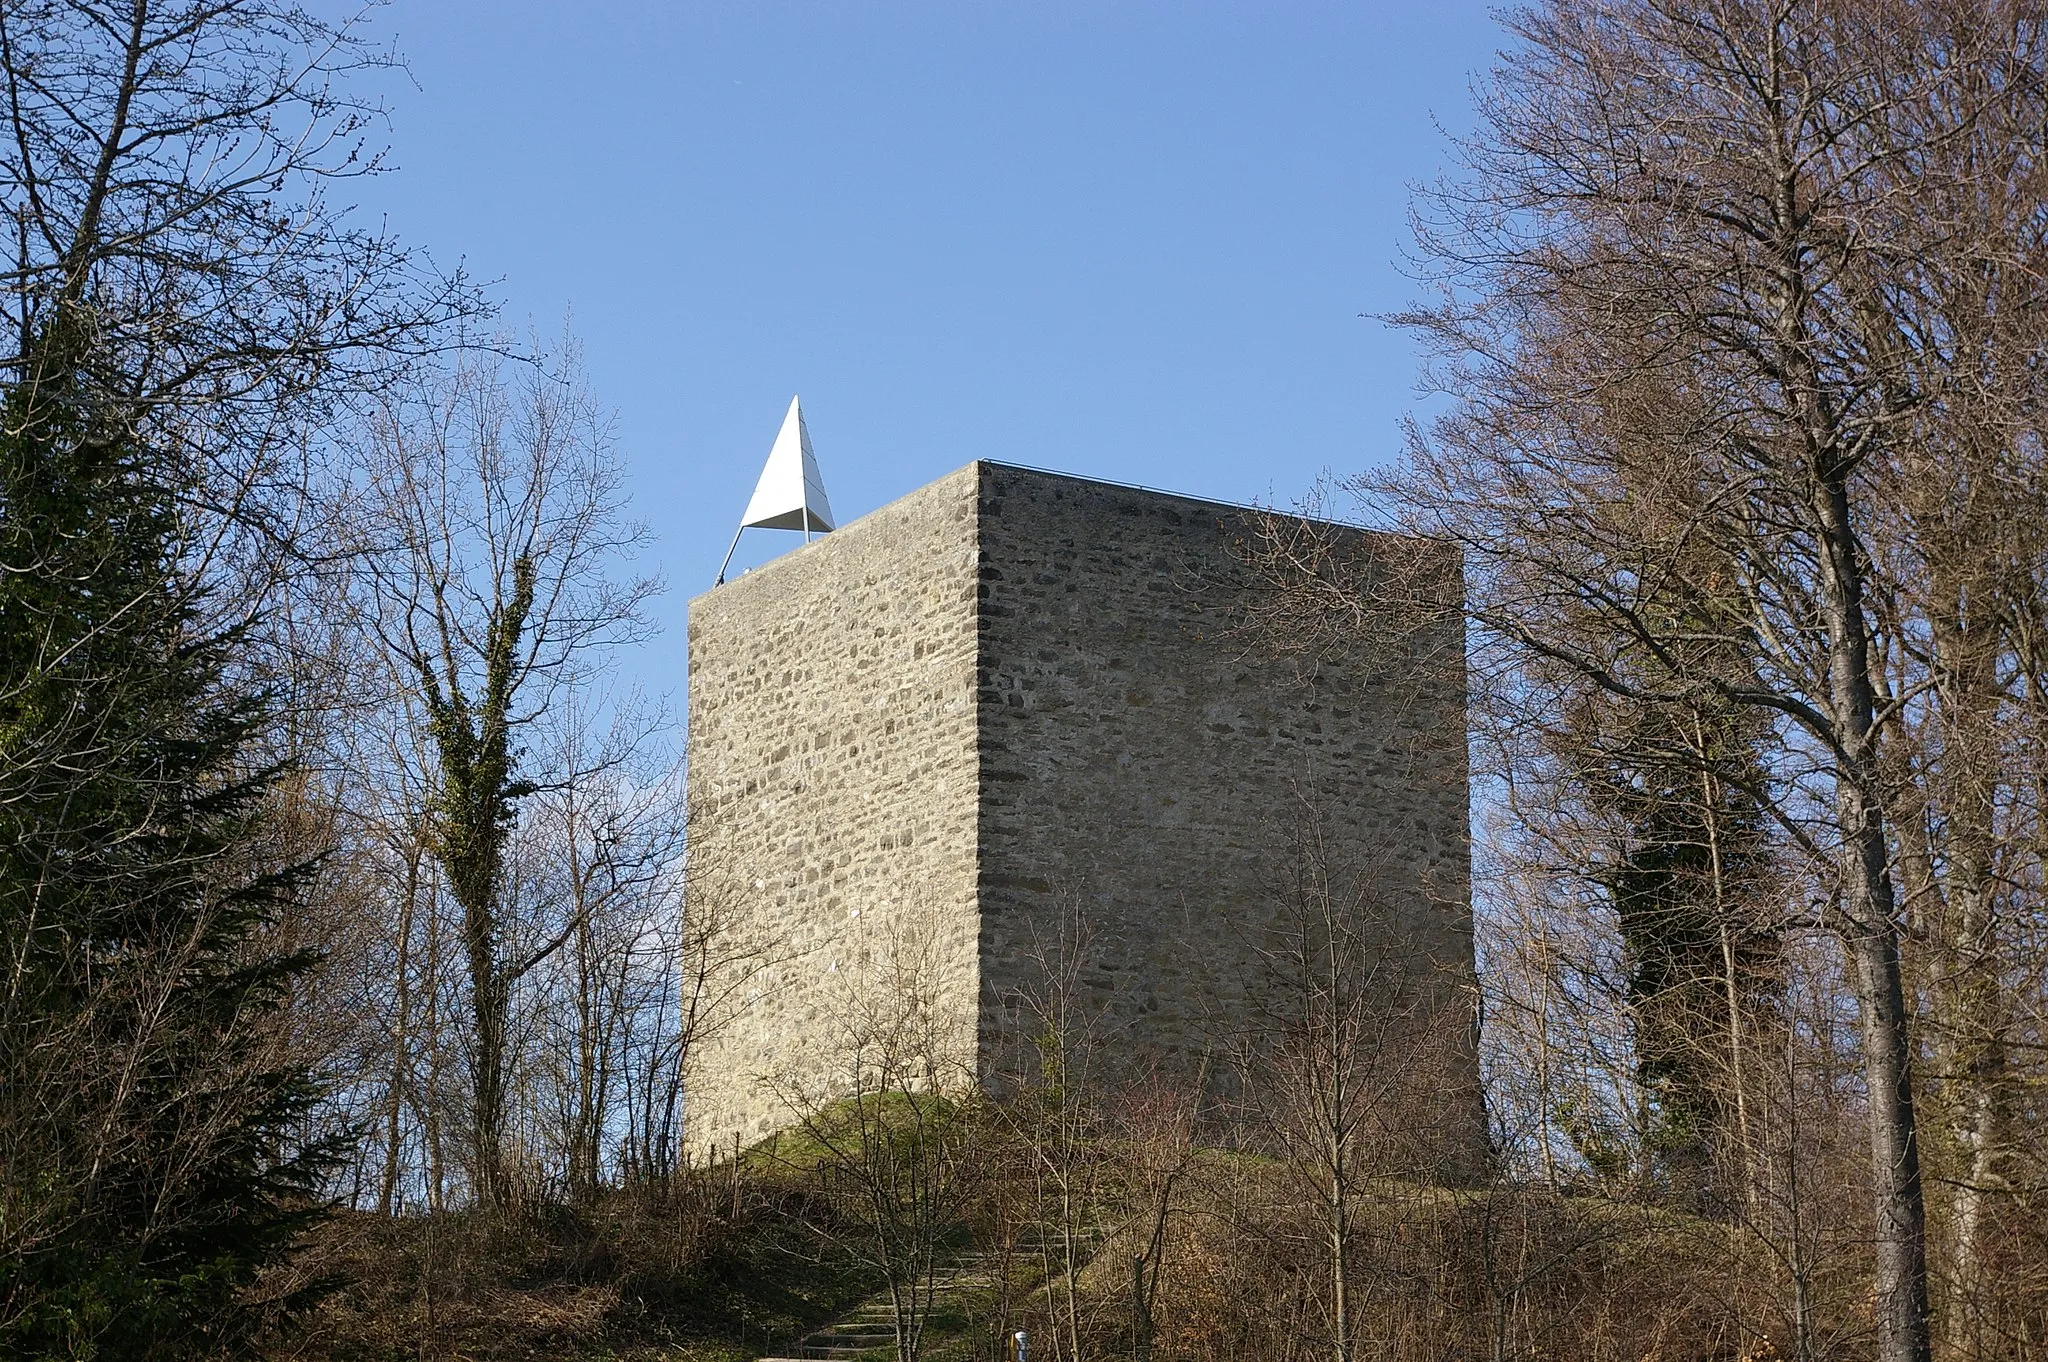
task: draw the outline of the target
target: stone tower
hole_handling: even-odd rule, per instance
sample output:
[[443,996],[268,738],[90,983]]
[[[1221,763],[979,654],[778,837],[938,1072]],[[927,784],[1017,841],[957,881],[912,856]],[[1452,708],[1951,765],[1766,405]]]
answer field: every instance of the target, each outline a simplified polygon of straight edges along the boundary
[[[790,1123],[789,1090],[829,1091],[844,1044],[844,1023],[880,950],[914,927],[934,1017],[981,1082],[1000,1085],[1028,1042],[1020,1002],[1045,976],[1048,943],[1085,921],[1086,957],[1072,975],[1084,1002],[1112,1031],[1112,1069],[1193,1081],[1244,1028],[1273,963],[1276,922],[1300,875],[1306,826],[1319,851],[1367,886],[1380,926],[1443,996],[1467,996],[1472,973],[1462,627],[1452,620],[1401,636],[1398,665],[1338,655],[1309,662],[1262,648],[1242,623],[1252,580],[1235,549],[1251,512],[1186,498],[985,462],[972,464],[690,603],[689,776],[692,896],[728,921],[745,967],[728,992],[729,1013],[694,1056],[686,1098],[692,1144],[730,1148]],[[1480,1139],[1469,1009],[1451,1005],[1441,1104],[1461,1145]],[[1442,579],[1455,590],[1457,562],[1443,555]],[[1371,552],[1374,536],[1331,528]]]

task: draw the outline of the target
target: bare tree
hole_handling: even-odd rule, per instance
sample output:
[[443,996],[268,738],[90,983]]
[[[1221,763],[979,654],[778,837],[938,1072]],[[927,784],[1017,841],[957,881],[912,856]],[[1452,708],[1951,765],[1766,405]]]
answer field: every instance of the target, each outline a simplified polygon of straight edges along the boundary
[[1445,1120],[1446,1067],[1451,1057],[1460,999],[1431,961],[1419,954],[1376,887],[1386,876],[1336,862],[1312,820],[1297,837],[1294,882],[1281,893],[1251,1033],[1244,1037],[1237,1055],[1256,1140],[1278,1153],[1310,1210],[1305,1218],[1319,1242],[1325,1289],[1315,1296],[1323,1316],[1321,1343],[1334,1362],[1350,1362],[1359,1348],[1359,1317],[1372,1232],[1361,1214],[1367,1194],[1400,1176],[1428,1177],[1460,1161],[1439,1146],[1445,1137],[1457,1139],[1456,1119]]
[[891,916],[850,960],[834,1010],[840,1033],[832,1070],[820,1076],[769,1076],[768,1082],[797,1122],[793,1131],[837,1221],[855,1228],[850,1246],[881,1276],[890,1295],[897,1362],[917,1362],[936,1296],[938,1260],[944,1243],[964,1229],[975,1189],[973,1160],[980,1124],[970,1049],[973,1022],[948,984],[936,919],[914,904]]
[[331,188],[385,168],[375,136],[385,116],[370,87],[398,59],[373,39],[363,12],[336,21],[289,0],[25,0],[0,13],[0,103],[5,115],[0,160],[9,230],[0,296],[0,366],[23,378],[38,334],[66,309],[93,338],[101,398],[128,414],[142,440],[158,451],[193,530],[194,565],[228,613],[279,587],[284,563],[316,561],[332,547],[312,540],[304,514],[313,451],[325,448],[340,419],[442,342],[447,329],[487,315],[482,297],[458,275],[447,277],[385,230],[357,224]]
[[1116,1040],[1101,999],[1092,997],[1081,976],[1090,966],[1095,933],[1085,913],[1072,895],[1063,895],[1058,916],[1036,933],[1027,954],[1026,983],[1013,999],[1031,1065],[1000,1107],[1005,1126],[1024,1156],[1030,1194],[1031,1220],[1045,1286],[1050,1353],[1055,1362],[1079,1362],[1085,1355],[1082,1273],[1092,1256],[1109,1190],[1108,1107],[1098,1060]]
[[[1899,521],[1878,552],[1887,580],[1911,584],[1889,631],[1898,641],[1888,664],[1892,692],[1921,698],[1906,709],[1895,767],[1897,856],[1905,913],[1920,954],[1912,982],[1923,993],[1934,1188],[1949,1227],[1937,1282],[1946,1342],[1958,1354],[1993,1348],[2002,1284],[1985,1247],[2000,1209],[2019,1188],[2009,1173],[2024,1138],[2014,1125],[2030,1075],[2025,1019],[2042,986],[2026,943],[2040,922],[2043,729],[2034,702],[2045,568],[2039,510],[2048,489],[2036,447],[2035,416],[2025,405],[1964,392],[1952,400],[1969,412],[1914,423],[1916,461],[1890,508]],[[2001,311],[1986,299],[1979,323],[1997,329]]]
[[1159,1301],[1176,1216],[1185,1212],[1200,1145],[1204,1082],[1200,1076],[1187,1089],[1157,1081],[1143,1081],[1124,1092],[1113,1117],[1114,1160],[1124,1237],[1130,1251],[1130,1329],[1132,1362],[1151,1362],[1158,1328]]
[[1707,5],[1551,0],[1508,17],[1516,43],[1482,87],[1479,130],[1462,146],[1464,172],[1421,196],[1420,264],[1439,298],[1403,317],[1434,349],[1450,412],[1415,439],[1407,471],[1360,485],[1403,526],[1462,548],[1487,684],[1530,668],[1563,670],[1637,706],[1753,709],[1781,744],[1766,812],[1823,883],[1812,912],[1842,943],[1859,1012],[1867,1106],[1881,1358],[1923,1362],[1930,1350],[1925,1198],[1894,836],[1909,718],[1930,694],[1930,668],[1910,663],[1933,601],[1921,579],[1891,573],[1892,498],[1915,477],[1953,504],[1982,465],[1951,455],[1930,464],[1919,441],[1934,427],[2011,452],[2039,446],[2008,419],[2033,403],[2037,284],[2045,17],[2026,6],[1711,2]]
[[617,568],[639,543],[643,531],[625,518],[607,420],[580,385],[572,353],[560,374],[529,365],[510,375],[502,361],[471,356],[441,380],[392,396],[372,428],[367,470],[348,512],[361,537],[365,624],[410,688],[433,760],[427,821],[432,851],[460,914],[459,938],[468,976],[471,1152],[475,1194],[489,1205],[506,1200],[508,1029],[514,985],[568,942],[585,920],[573,905],[538,932],[512,917],[506,852],[525,801],[546,789],[596,780],[602,769],[552,772],[524,766],[522,742],[540,731],[587,675],[601,649],[639,637],[652,580],[621,578]]
[[567,923],[569,939],[529,977],[530,1042],[514,1066],[529,1075],[530,1102],[547,1108],[547,1131],[536,1130],[537,1153],[557,1168],[572,1200],[588,1201],[605,1182],[608,1160],[616,1173],[657,1181],[671,1171],[677,1150],[668,1093],[677,1083],[676,1054],[691,1038],[677,1035],[684,817],[680,771],[660,765],[652,735],[668,726],[661,714],[617,706],[611,725],[600,731],[575,702],[564,707],[555,753],[544,766],[563,775],[534,796],[516,835],[515,877],[534,909],[515,914],[530,924]]

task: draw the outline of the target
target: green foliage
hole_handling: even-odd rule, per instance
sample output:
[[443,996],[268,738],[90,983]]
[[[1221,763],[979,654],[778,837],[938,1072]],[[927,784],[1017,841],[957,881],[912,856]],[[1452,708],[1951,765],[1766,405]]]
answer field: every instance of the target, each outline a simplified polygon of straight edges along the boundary
[[76,337],[46,337],[40,363],[0,406],[0,921],[7,970],[0,1021],[0,1354],[31,1357],[166,1358],[229,1350],[246,1341],[260,1317],[242,1306],[247,1289],[319,1213],[312,1193],[334,1150],[325,1144],[291,1148],[288,1135],[317,1097],[313,1082],[278,1051],[275,1023],[311,956],[265,949],[266,928],[307,873],[270,848],[261,811],[278,773],[250,767],[266,698],[234,678],[240,634],[203,629],[182,553],[174,480],[99,392]]
[[432,807],[432,843],[463,913],[462,933],[471,981],[473,1101],[471,1117],[476,1192],[485,1205],[502,1205],[510,1195],[503,1163],[504,1083],[508,992],[514,976],[501,958],[500,898],[504,849],[521,800],[537,788],[516,775],[513,702],[521,678],[520,645],[534,601],[535,571],[532,559],[522,556],[513,561],[510,596],[492,603],[482,647],[483,680],[476,696],[466,693],[451,654],[443,654],[448,673],[441,677],[424,655],[417,663],[441,780]]
[[1647,1151],[1656,1165],[1679,1180],[1696,1180],[1726,1133],[1731,1076],[1730,989],[1743,1009],[1753,1008],[1774,975],[1778,938],[1765,888],[1772,862],[1771,842],[1756,791],[1765,785],[1759,725],[1724,709],[1696,709],[1687,715],[1646,706],[1627,717],[1626,740],[1582,760],[1592,804],[1612,828],[1616,843],[1613,858],[1593,871],[1615,914],[1627,966],[1626,990],[1635,1032],[1637,1077],[1654,1115]]
[[516,803],[536,788],[514,775],[515,757],[511,743],[513,697],[519,681],[519,645],[533,605],[535,574],[532,560],[521,556],[513,565],[511,596],[491,610],[484,642],[482,690],[473,702],[453,676],[445,682],[423,661],[420,671],[430,728],[442,772],[435,804],[436,851],[447,870],[459,903],[490,905],[496,898],[504,845],[516,813]]

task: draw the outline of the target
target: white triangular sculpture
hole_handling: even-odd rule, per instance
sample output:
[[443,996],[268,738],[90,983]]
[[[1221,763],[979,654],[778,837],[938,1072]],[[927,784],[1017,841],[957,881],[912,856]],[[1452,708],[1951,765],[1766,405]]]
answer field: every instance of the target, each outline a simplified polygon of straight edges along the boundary
[[797,397],[793,399],[720,569],[715,585],[722,584],[741,535],[746,528],[803,529],[807,543],[813,532],[830,532],[835,524]]
[[794,396],[742,519],[742,527],[821,531],[831,531],[835,525],[798,400]]

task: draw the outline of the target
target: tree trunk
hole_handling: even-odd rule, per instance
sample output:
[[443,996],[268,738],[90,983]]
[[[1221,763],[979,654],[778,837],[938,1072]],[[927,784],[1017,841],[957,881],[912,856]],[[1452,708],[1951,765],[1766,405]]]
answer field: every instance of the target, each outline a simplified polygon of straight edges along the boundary
[[[474,1041],[472,1084],[473,1108],[472,1115],[475,1194],[480,1203],[491,1207],[504,1204],[510,1195],[505,1178],[503,1141],[505,1104],[504,1072],[507,1012],[504,982],[487,947],[480,950],[473,939],[469,947],[472,981],[472,1017]],[[474,914],[466,915],[466,922],[473,923]]]
[[1896,933],[1885,925],[1854,931],[1849,942],[1861,1015],[1869,1105],[1875,1208],[1880,1362],[1928,1362],[1930,1353],[1922,1180],[1915,1123],[1906,1014]]
[[440,958],[441,932],[439,916],[430,902],[427,944],[427,962],[425,976],[425,1025],[428,1062],[425,1100],[420,1113],[428,1161],[428,1195],[431,1209],[438,1212],[447,1208],[446,1153],[442,1136],[442,1108],[441,1094],[444,1056],[440,1023]]
[[406,883],[396,930],[397,954],[394,982],[394,1029],[392,1067],[386,1099],[385,1122],[386,1147],[378,1198],[378,1214],[388,1217],[392,1212],[401,1165],[400,1142],[402,1108],[409,1079],[411,1003],[409,979],[411,936],[419,886],[420,851],[416,844],[409,849],[406,870]]
[[2005,1045],[2010,1005],[2000,967],[2001,946],[1996,904],[1999,831],[1991,811],[2001,805],[2001,754],[1999,658],[2010,636],[2002,619],[1986,623],[1984,598],[2001,588],[1984,580],[1975,561],[1937,565],[1933,627],[1941,711],[1940,814],[1946,829],[1941,886],[1927,899],[1943,916],[1929,933],[1938,942],[1931,985],[1939,1028],[1941,1121],[1949,1138],[1953,1195],[1942,1331],[1947,1351],[1965,1356],[1978,1325],[1978,1303],[1998,1289],[1987,1277],[1982,1247],[1985,1222],[2000,1172],[2008,1075]]
[[602,1113],[597,1073],[600,1047],[596,968],[586,905],[578,902],[574,946],[577,1071],[575,1109],[571,1123],[568,1176],[572,1195],[588,1199],[597,1188]]
[[1844,840],[1840,869],[1845,921],[1840,928],[1850,957],[1860,1015],[1868,1096],[1876,1240],[1876,1287],[1880,1362],[1931,1362],[1924,1201],[1911,1072],[1911,1050],[1895,902],[1873,750],[1875,698],[1871,680],[1861,561],[1851,519],[1845,469],[1824,469],[1815,506],[1823,536],[1829,640],[1829,692],[1841,769],[1837,774],[1837,815]]
[[1335,1362],[1351,1362],[1352,1352],[1351,1340],[1352,1326],[1349,1293],[1349,1229],[1343,1168],[1340,1163],[1333,1172],[1330,1185],[1331,1215],[1329,1238],[1332,1300],[1333,1354]]
[[1856,981],[1868,1092],[1875,1221],[1879,1362],[1931,1362],[1924,1209],[1896,911],[1884,821],[1864,563],[1850,486],[1855,470],[1852,439],[1822,375],[1808,321],[1815,295],[1807,272],[1814,244],[1803,170],[1795,153],[1791,58],[1775,25],[1769,37],[1769,112],[1773,177],[1771,210],[1775,371],[1797,433],[1815,541],[1820,605],[1827,639],[1823,737],[1834,750],[1840,883],[1846,919],[1841,931]]

